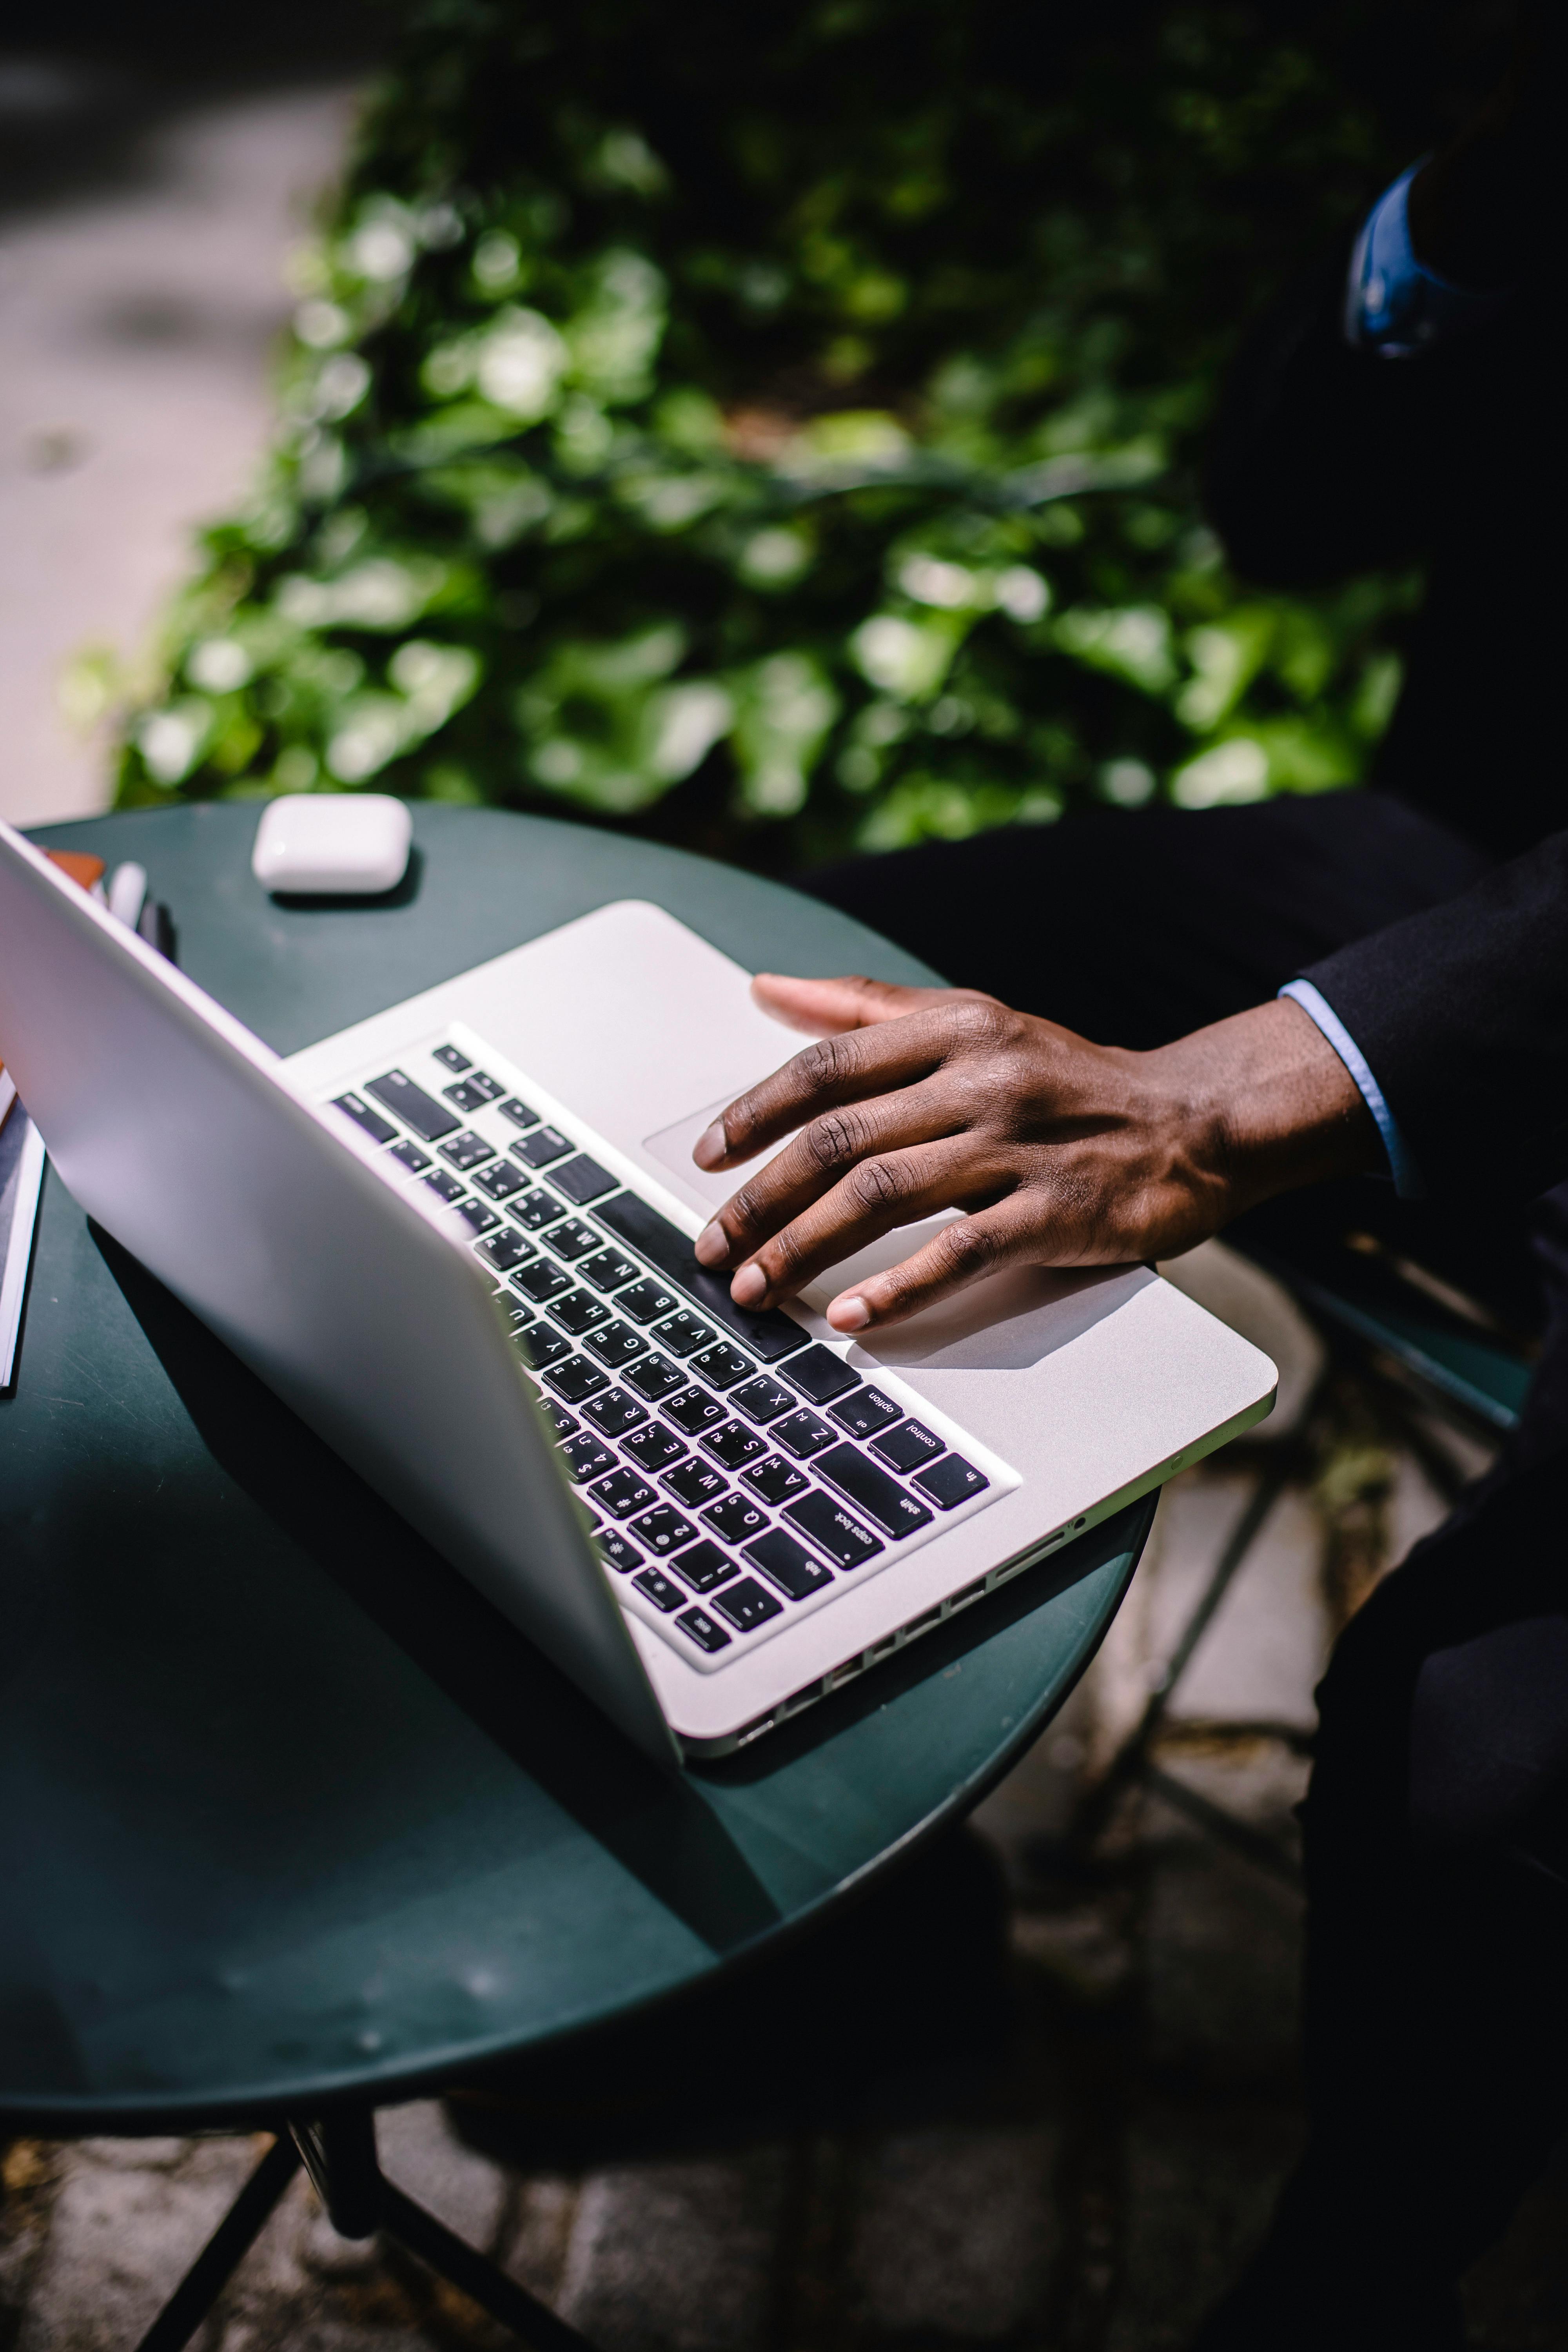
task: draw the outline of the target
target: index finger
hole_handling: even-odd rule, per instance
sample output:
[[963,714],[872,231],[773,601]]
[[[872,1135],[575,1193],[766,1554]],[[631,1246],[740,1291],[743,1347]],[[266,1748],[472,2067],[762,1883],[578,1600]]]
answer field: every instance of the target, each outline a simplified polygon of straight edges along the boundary
[[698,1140],[692,1157],[706,1171],[718,1171],[750,1158],[770,1143],[788,1134],[819,1110],[914,1083],[930,1075],[946,1057],[936,1018],[920,1012],[888,1023],[820,1039],[727,1107]]

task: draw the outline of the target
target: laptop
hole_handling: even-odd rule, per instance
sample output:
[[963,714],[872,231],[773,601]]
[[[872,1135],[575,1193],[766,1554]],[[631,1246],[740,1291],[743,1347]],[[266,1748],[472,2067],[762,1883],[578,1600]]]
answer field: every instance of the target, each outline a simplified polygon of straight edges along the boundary
[[692,1239],[737,1181],[700,1171],[690,1149],[717,1109],[800,1047],[752,1002],[745,971],[654,904],[613,903],[283,1059],[7,827],[0,824],[0,1052],[70,1192],[647,1751],[667,1761],[726,1754],[792,1718],[1261,1418],[1273,1402],[1275,1366],[1146,1266],[1005,1272],[888,1331],[846,1339],[821,1313],[843,1283],[919,1245],[924,1228],[904,1227],[775,1310],[747,1313],[693,1256]]

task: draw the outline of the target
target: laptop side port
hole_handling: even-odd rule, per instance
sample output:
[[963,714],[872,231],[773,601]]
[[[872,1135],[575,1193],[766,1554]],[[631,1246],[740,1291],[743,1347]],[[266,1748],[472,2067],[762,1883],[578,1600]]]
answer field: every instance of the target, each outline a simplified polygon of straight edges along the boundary
[[903,1629],[904,1639],[910,1639],[940,1622],[942,1612],[940,1604],[921,1615]]

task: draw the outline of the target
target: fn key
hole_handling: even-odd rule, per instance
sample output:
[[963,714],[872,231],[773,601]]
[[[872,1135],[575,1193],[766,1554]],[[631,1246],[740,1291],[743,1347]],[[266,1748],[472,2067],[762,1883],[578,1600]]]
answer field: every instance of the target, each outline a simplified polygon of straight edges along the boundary
[[943,1510],[952,1509],[988,1486],[986,1478],[962,1457],[951,1453],[942,1460],[917,1473],[913,1483]]

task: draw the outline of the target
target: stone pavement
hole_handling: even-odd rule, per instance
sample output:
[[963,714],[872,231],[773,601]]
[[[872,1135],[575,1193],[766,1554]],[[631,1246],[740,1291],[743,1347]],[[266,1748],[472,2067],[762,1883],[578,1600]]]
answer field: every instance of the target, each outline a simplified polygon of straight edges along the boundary
[[[1331,1394],[1303,1432],[1300,1407],[1318,1369],[1316,1345],[1280,1295],[1213,1244],[1173,1271],[1273,1351],[1288,1375],[1275,1422],[1168,1489],[1146,1563],[1097,1664],[1068,1706],[963,1833],[982,1840],[1008,1890],[1006,1964],[1018,2020],[1005,2067],[934,2075],[906,2111],[815,2123],[761,2145],[701,2144],[572,2171],[516,2171],[464,2144],[437,2104],[418,2102],[381,2116],[381,2148],[390,2175],[611,2352],[1175,2352],[1260,2230],[1300,2134],[1294,2052],[1300,1902],[1289,1870],[1214,1841],[1186,1810],[1194,1796],[1225,1805],[1286,1858],[1312,1718],[1310,1687],[1346,1606],[1442,1509],[1415,1463],[1382,1443],[1363,1396]],[[0,2168],[0,2346],[4,2352],[108,2352],[133,2345],[266,2141],[216,2138],[13,2145]],[[499,2352],[503,2334],[397,2251],[336,2240],[299,2179],[198,2340],[201,2352]],[[1284,1444],[1295,1470],[1177,1692],[1154,1757],[1167,1793],[1130,1793],[1105,1825],[1093,1870],[1063,1869],[1063,1828],[1142,1707],[1185,1612],[1264,1464]],[[1504,2245],[1470,2281],[1472,2340],[1488,2352],[1568,2352],[1568,2170],[1543,2184]]]

